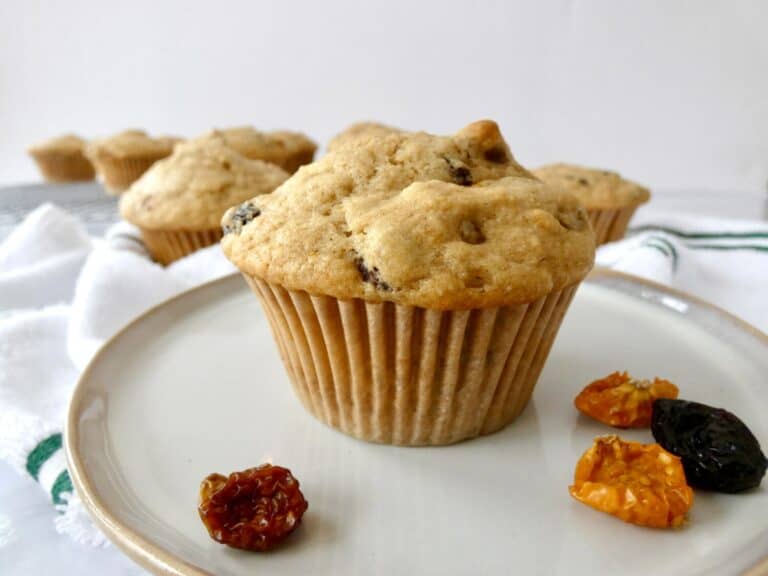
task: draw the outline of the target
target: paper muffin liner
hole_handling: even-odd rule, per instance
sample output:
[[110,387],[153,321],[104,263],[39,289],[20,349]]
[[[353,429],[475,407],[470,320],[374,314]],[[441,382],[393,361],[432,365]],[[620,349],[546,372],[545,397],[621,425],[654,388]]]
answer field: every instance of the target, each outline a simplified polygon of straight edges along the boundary
[[594,231],[597,246],[622,239],[626,232],[630,220],[639,206],[633,205],[619,209],[588,209],[587,211]]
[[81,154],[39,154],[32,155],[45,180],[51,182],[68,182],[93,180],[95,176],[93,165]]
[[198,250],[217,243],[222,238],[222,232],[220,228],[204,230],[182,230],[168,231],[141,229],[141,233],[143,241],[151,255],[158,263],[166,265]]
[[577,285],[571,286],[529,304],[467,310],[445,311],[388,303],[373,303],[358,299],[344,300],[289,290],[245,274],[247,282],[261,300],[293,388],[306,409],[324,423],[351,436],[371,442],[402,445],[443,445],[494,432],[513,422],[527,404]]
[[107,192],[112,195],[118,195],[125,191],[130,185],[143,175],[154,163],[160,159],[156,157],[122,159],[109,156],[101,156],[92,158],[95,168],[101,179]]

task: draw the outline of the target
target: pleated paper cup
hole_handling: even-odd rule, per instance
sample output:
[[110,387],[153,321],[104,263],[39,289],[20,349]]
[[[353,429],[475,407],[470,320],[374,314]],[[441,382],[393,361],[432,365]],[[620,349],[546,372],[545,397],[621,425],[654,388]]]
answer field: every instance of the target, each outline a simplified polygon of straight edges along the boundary
[[51,182],[63,182],[86,181],[93,180],[95,175],[93,165],[81,154],[37,153],[33,157],[45,180]]
[[635,205],[629,206],[617,209],[588,209],[587,211],[595,234],[596,246],[622,239],[625,235],[630,220],[639,206]]
[[173,230],[167,231],[142,229],[141,233],[143,241],[154,260],[161,264],[166,265],[198,250],[214,244],[218,243],[222,236],[222,232],[220,228],[204,230]]
[[360,299],[342,300],[290,290],[247,275],[246,280],[261,301],[294,390],[306,409],[322,422],[355,438],[372,442],[402,445],[446,445],[499,430],[515,420],[528,402],[562,320],[577,288],[575,284],[529,304],[468,310],[444,311],[388,303],[371,303]]
[[91,158],[107,192],[112,195],[118,195],[125,191],[130,185],[141,177],[159,158],[155,157],[124,159],[126,158],[114,158],[110,156],[101,156]]

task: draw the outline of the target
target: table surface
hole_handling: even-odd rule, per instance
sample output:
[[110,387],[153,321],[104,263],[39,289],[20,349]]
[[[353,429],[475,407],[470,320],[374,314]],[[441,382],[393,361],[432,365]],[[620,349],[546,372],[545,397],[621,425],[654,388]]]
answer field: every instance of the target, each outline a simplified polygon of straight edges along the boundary
[[[52,522],[56,514],[45,494],[31,478],[19,475],[5,462],[0,461],[0,574],[9,576],[52,573],[63,575],[105,574],[116,576],[132,576],[146,573],[112,547],[97,549],[75,543],[71,540],[56,533]],[[23,185],[0,189],[0,240],[6,236],[27,213],[43,202],[52,202],[78,216],[85,224],[91,234],[98,235],[118,219],[117,199],[106,195],[98,183],[59,185]],[[731,218],[768,219],[768,196],[762,192],[741,193],[677,191],[660,191],[654,194],[653,209],[675,211]]]

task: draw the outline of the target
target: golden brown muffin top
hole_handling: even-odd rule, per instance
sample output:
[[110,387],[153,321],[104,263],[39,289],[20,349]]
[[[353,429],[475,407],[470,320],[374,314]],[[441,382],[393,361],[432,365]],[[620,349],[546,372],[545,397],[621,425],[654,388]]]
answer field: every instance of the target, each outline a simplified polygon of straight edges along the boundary
[[575,195],[584,205],[588,209],[613,209],[639,205],[648,201],[650,197],[650,193],[648,189],[636,183],[624,179],[616,172],[562,163],[558,163],[540,167],[533,172],[541,180]]
[[120,199],[120,210],[123,218],[142,228],[157,230],[202,230],[218,228],[223,214],[228,208],[255,196],[270,193],[290,176],[275,164],[245,158],[230,148],[217,141],[189,142],[177,145],[172,155],[155,163],[140,179],[136,181]]
[[376,122],[359,122],[350,125],[341,132],[337,134],[328,142],[327,149],[328,152],[332,151],[340,146],[366,139],[370,137],[385,136],[389,134],[404,132],[401,130],[391,126]]
[[29,147],[28,152],[32,155],[44,154],[48,153],[67,154],[73,155],[82,153],[87,141],[74,134],[66,134],[49,139]]
[[167,136],[153,138],[141,130],[126,130],[115,135],[90,142],[86,148],[86,152],[89,157],[96,158],[104,156],[123,159],[134,158],[163,158],[169,155],[173,150],[174,145],[180,142],[179,138]]
[[272,194],[256,198],[225,213],[222,246],[227,257],[245,273],[291,289],[343,298],[358,298],[440,309],[467,309],[529,302],[582,279],[592,266],[596,244],[584,210],[573,196],[556,191],[539,181],[515,161],[495,122],[474,122],[449,138],[422,133],[392,133],[340,148],[295,174]]
[[201,140],[220,140],[247,158],[270,162],[279,166],[291,173],[296,171],[299,167],[312,161],[317,145],[305,135],[297,132],[281,131],[263,132],[249,126],[244,126],[225,129],[216,129],[196,139]]

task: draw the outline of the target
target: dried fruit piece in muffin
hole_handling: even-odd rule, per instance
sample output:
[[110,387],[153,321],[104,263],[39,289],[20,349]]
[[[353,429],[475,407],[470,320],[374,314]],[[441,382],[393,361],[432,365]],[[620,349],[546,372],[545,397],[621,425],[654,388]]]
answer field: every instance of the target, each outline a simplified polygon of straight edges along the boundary
[[657,444],[644,445],[640,443],[623,441],[616,435],[597,437],[592,447],[586,451],[577,464],[574,477],[574,484],[568,489],[574,498],[591,507],[615,516],[626,522],[647,527],[662,528],[677,527],[683,524],[687,513],[693,503],[693,490],[688,486],[680,459],[669,453]]
[[211,537],[216,541],[235,548],[258,551],[266,551],[275,547],[297,528],[308,505],[299,487],[299,483],[287,468],[264,464],[258,467],[232,473],[228,477],[218,474],[211,474],[202,481],[200,491],[199,514]]
[[653,401],[659,398],[677,398],[679,389],[667,380],[656,378],[652,381],[634,379],[626,372],[614,372],[608,376],[590,383],[575,397],[574,404],[582,413],[608,425],[620,428],[642,428],[650,426]]
[[224,234],[239,233],[244,225],[260,215],[261,211],[251,199],[237,206],[230,208],[226,214],[226,223],[222,228]]
[[733,414],[725,410],[698,403],[681,400],[660,399],[654,402],[651,429],[654,437],[663,447],[681,458],[689,482],[695,487],[729,493],[733,493],[757,487],[766,473],[768,462],[756,438],[745,424]]

